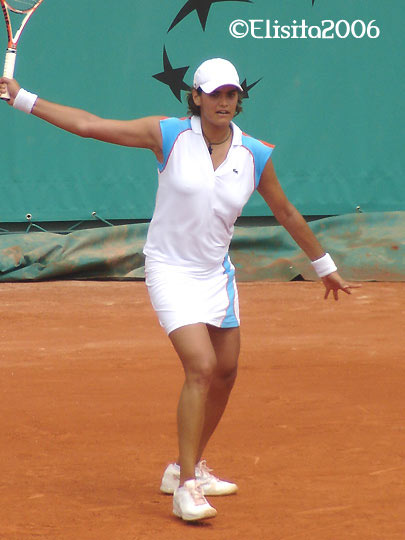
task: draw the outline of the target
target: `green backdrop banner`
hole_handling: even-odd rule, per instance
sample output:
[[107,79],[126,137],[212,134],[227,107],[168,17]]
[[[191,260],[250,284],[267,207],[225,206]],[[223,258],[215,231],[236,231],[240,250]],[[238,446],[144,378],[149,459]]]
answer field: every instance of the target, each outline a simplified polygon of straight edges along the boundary
[[[366,212],[403,210],[405,198],[404,165],[404,50],[403,27],[405,4],[402,0],[195,0],[97,2],[60,2],[45,0],[29,23],[20,41],[15,75],[24,87],[54,101],[86,109],[103,116],[124,119],[153,114],[185,116],[184,96],[198,63],[214,55],[229,58],[238,68],[247,96],[238,124],[246,132],[276,145],[273,160],[286,193],[304,215],[328,215],[354,212],[358,205]],[[153,211],[157,172],[154,156],[146,150],[121,148],[75,137],[0,103],[0,122],[2,137],[0,148],[0,222],[21,222],[29,212],[36,221],[87,220],[93,211],[107,219],[149,219]],[[246,208],[245,215],[266,215],[269,211],[256,193]]]
[[[0,281],[34,281],[52,279],[142,279],[144,275],[144,259],[142,251],[147,231],[146,223],[79,231],[66,235],[38,232],[0,236]],[[332,254],[341,274],[348,280],[369,281],[405,281],[405,212],[354,214],[317,220],[309,224],[323,245]],[[288,281],[300,276],[308,280],[315,280],[316,276],[307,258],[281,226],[236,227],[230,253],[236,268],[238,281],[254,281],[261,280]]]

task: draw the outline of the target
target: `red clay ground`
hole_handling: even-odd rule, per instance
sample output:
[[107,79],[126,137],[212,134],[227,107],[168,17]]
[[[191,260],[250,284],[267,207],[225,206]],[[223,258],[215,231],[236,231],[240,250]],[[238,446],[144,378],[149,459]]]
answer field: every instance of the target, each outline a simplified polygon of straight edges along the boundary
[[195,540],[403,540],[405,536],[405,387],[404,346],[405,284],[366,283],[351,296],[324,303],[320,283],[240,283],[243,340],[238,381],[225,416],[205,456],[215,471],[238,482],[239,495],[211,500],[219,512],[217,519],[198,525],[186,525],[171,515],[171,498],[158,493],[161,474],[166,464],[176,456],[175,407],[183,376],[179,364],[149,304],[144,283],[139,282],[52,282],[31,284],[0,284],[1,317],[0,386],[0,539],[5,540],[176,540],[184,538]]

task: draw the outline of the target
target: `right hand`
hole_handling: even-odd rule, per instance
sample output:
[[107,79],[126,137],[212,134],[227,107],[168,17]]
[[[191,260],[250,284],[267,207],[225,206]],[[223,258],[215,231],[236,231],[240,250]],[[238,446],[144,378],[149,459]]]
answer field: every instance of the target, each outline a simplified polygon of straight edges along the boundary
[[20,85],[18,83],[15,79],[11,79],[4,77],[0,77],[0,99],[4,93],[5,95],[5,93],[7,89],[10,95],[10,100],[9,98],[8,103],[11,107],[14,103],[14,100],[17,94],[20,89]]

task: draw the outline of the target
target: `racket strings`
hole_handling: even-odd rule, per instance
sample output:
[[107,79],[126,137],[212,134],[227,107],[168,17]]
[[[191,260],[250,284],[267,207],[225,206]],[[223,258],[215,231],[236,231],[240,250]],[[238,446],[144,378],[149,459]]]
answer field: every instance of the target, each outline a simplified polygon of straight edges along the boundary
[[38,1],[40,0],[7,0],[6,3],[11,10],[19,12],[29,11],[31,9],[36,5],[41,2]]

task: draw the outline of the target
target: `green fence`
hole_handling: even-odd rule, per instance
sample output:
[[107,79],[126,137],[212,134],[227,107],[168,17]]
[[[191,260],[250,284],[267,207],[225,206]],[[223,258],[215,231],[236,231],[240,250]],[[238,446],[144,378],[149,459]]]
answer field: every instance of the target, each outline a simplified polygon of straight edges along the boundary
[[[276,145],[273,160],[286,193],[304,215],[348,214],[359,206],[366,212],[403,210],[405,198],[404,165],[404,53],[403,24],[405,4],[402,0],[241,0],[173,0],[169,2],[129,0],[112,3],[46,0],[29,23],[20,43],[15,75],[24,87],[48,99],[86,109],[103,116],[124,119],[153,114],[185,116],[184,94],[197,65],[207,57],[224,56],[236,64],[248,96],[238,123],[244,131]],[[89,220],[93,211],[106,219],[149,219],[153,210],[157,176],[154,155],[144,150],[121,148],[74,137],[0,103],[2,142],[0,146],[0,222],[23,222],[28,212],[37,221]],[[246,208],[245,216],[266,215],[268,211],[256,193]]]
[[[12,234],[0,236],[0,281],[34,281],[54,279],[144,279],[144,258],[142,252],[147,230],[147,224],[133,224],[78,231],[65,235],[42,232],[31,232],[27,234]],[[332,217],[311,222],[310,226],[325,248],[330,251],[339,268],[339,272],[348,280],[367,281],[405,281],[405,212],[384,213],[378,212],[367,214],[354,214]],[[316,276],[307,258],[281,226],[242,227],[237,226],[230,252],[237,271],[238,281],[255,281],[259,280],[288,281],[300,277],[312,281]]]

